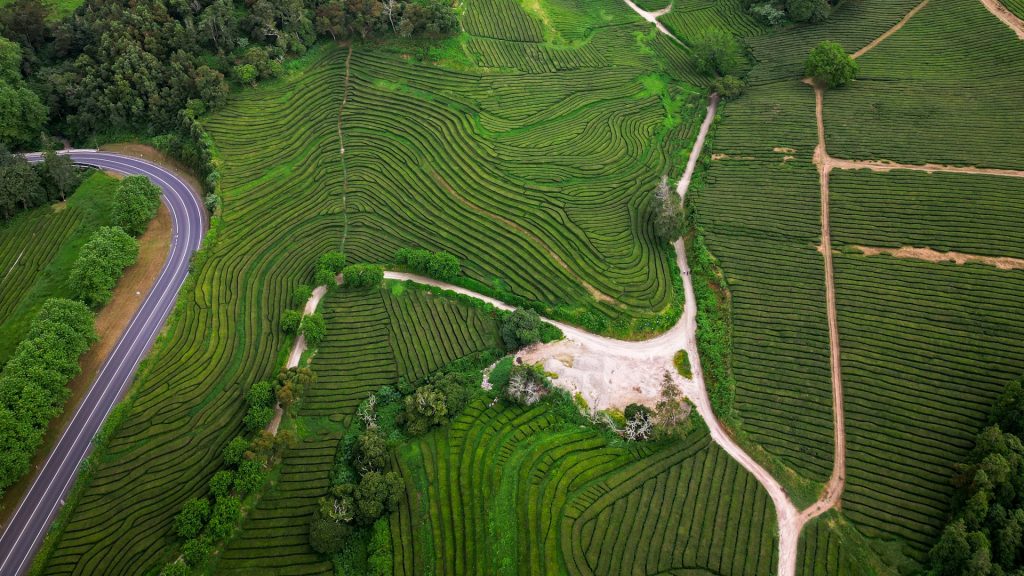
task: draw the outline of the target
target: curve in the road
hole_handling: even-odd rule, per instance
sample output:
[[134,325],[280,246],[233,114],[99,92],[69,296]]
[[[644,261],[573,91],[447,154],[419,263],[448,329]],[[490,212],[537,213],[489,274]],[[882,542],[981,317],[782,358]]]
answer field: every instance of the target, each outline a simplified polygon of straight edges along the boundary
[[[0,537],[0,576],[18,576],[26,570],[35,551],[44,537],[67,492],[77,475],[79,466],[90,451],[93,438],[132,380],[139,363],[147,353],[174,307],[178,292],[188,273],[192,254],[200,247],[206,228],[206,211],[200,204],[196,192],[183,180],[167,169],[148,161],[128,156],[92,150],[71,150],[60,153],[70,156],[73,162],[127,175],[145,175],[160,187],[172,219],[173,232],[169,255],[155,283],[103,365],[44,464],[36,472],[36,477]],[[41,161],[39,154],[27,155],[31,163]]]

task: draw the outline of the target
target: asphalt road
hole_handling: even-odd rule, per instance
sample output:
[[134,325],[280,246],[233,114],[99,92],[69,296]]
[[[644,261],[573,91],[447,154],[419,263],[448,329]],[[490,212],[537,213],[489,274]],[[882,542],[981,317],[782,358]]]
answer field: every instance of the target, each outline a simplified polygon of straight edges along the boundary
[[[88,150],[67,151],[76,164],[88,165],[128,175],[145,175],[163,189],[163,200],[169,209],[173,224],[173,234],[169,255],[155,283],[108,358],[47,459],[0,537],[0,576],[19,576],[28,570],[32,558],[63,502],[64,496],[74,482],[80,464],[90,451],[93,438],[132,380],[140,361],[145,357],[173,308],[179,291],[188,273],[191,256],[200,246],[206,227],[206,212],[188,184],[160,166],[138,158]],[[39,161],[39,154],[27,155],[30,162]]]

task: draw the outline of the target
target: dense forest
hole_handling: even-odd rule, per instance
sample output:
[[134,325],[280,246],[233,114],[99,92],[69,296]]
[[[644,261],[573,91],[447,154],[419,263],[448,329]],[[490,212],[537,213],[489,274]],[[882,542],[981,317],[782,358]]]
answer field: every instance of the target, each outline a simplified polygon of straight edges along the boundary
[[192,118],[223,104],[231,82],[246,86],[281,74],[286,56],[301,55],[319,39],[367,39],[380,36],[443,35],[456,29],[458,20],[450,4],[439,0],[280,0],[87,0],[66,18],[54,19],[40,0],[17,0],[0,9],[0,135],[0,143],[15,150],[37,147],[44,132],[80,141],[98,133],[115,135],[156,134],[180,129],[186,115]]

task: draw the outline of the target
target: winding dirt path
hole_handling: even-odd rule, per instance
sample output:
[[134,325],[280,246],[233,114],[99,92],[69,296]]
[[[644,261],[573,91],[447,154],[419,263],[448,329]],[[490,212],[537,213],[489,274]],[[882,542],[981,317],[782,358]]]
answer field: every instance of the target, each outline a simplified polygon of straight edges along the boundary
[[666,28],[657,18],[669,12],[672,8],[671,3],[667,8],[652,12],[644,10],[631,0],[623,0],[631,9],[645,20],[653,24],[659,32],[663,33],[677,43],[682,45],[683,43]]
[[1023,20],[1011,12],[997,0],[981,0],[981,2],[989,11],[1003,22],[1012,30],[1013,30],[1019,39],[1024,40],[1024,20]]
[[882,42],[899,30],[915,15],[928,4],[929,0],[924,0],[906,14],[898,23],[880,36],[853,54],[852,58],[856,59],[876,47]]

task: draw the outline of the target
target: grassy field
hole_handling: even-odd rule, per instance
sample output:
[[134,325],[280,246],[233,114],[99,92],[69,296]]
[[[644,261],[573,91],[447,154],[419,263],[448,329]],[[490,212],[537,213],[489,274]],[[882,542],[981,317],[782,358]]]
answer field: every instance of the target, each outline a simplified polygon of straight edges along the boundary
[[394,385],[400,376],[417,379],[456,359],[500,347],[496,321],[489,313],[399,283],[385,289],[359,292],[338,291],[329,295],[321,305],[327,322],[327,336],[310,365],[319,377],[316,385],[305,391],[296,422],[299,433],[298,445],[286,454],[276,481],[244,523],[241,533],[230,543],[211,574],[251,574],[256,569],[262,574],[331,574],[331,562],[312,550],[308,543],[309,518],[319,498],[326,493],[337,447],[359,403],[383,385]]
[[650,574],[688,570],[726,575],[771,574],[775,563],[774,514],[770,501],[755,481],[711,442],[705,431],[694,432],[687,439],[659,448],[612,445],[602,433],[562,423],[549,407],[517,408],[492,407],[480,402],[469,407],[451,426],[399,447],[396,462],[406,481],[405,499],[391,521],[396,574]]
[[863,159],[886,159],[914,164],[929,163],[1024,169],[1024,148],[1006,145],[1024,132],[1024,115],[1019,96],[1024,86],[1024,43],[979,2],[968,0],[946,0],[929,4],[904,27],[876,49],[858,59],[862,70],[858,80],[848,89],[831,92],[826,96],[825,115],[829,153],[837,157]]
[[64,203],[41,207],[20,215],[0,227],[0,366],[4,363],[24,336],[35,313],[48,297],[71,297],[67,279],[79,250],[96,228],[111,223],[110,209],[117,180],[102,173],[95,172],[79,186],[78,190]]

